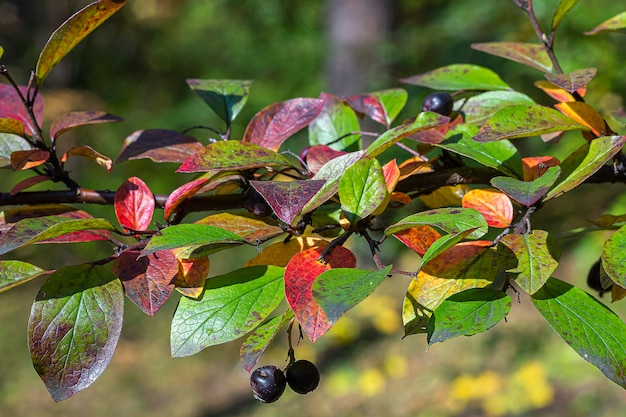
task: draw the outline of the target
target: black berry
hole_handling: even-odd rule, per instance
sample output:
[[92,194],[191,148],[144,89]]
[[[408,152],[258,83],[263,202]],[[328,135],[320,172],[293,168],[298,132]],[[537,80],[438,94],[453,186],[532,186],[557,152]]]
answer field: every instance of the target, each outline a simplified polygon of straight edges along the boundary
[[245,208],[252,213],[257,216],[263,217],[271,215],[273,211],[266,201],[254,188],[250,186],[246,191],[244,195],[243,206]]
[[297,360],[286,369],[286,376],[287,382],[292,390],[300,394],[306,394],[316,389],[320,380],[320,375],[318,370],[312,362],[305,360]]
[[442,115],[449,116],[453,109],[453,105],[454,101],[451,95],[447,93],[443,92],[436,92],[428,95],[424,100],[422,106],[422,111],[428,111],[437,113]]
[[604,293],[610,290],[611,285],[603,285],[601,275],[601,260],[599,260],[593,264],[588,273],[587,281],[587,285],[592,289],[598,292],[600,297],[602,297]]
[[269,403],[277,401],[284,392],[286,385],[286,377],[282,370],[272,365],[268,365],[255,369],[250,376],[250,383],[255,398],[265,403]]

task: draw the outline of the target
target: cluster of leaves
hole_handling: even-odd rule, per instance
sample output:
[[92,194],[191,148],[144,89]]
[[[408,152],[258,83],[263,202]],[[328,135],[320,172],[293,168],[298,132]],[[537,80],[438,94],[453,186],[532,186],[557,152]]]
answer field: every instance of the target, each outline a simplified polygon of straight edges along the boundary
[[[586,182],[625,181],[623,124],[624,114],[614,114],[610,124],[583,97],[596,72],[594,67],[563,73],[553,52],[554,32],[576,1],[562,0],[556,10],[549,35],[541,32],[530,1],[516,1],[536,28],[541,44],[503,42],[472,45],[476,49],[513,60],[543,72],[545,77],[535,84],[557,103],[546,107],[512,88],[493,71],[476,65],[455,64],[407,78],[402,82],[451,92],[455,100],[452,114],[421,112],[411,119],[395,123],[408,98],[405,89],[396,88],[350,97],[322,93],[318,98],[297,98],[269,105],[252,117],[240,141],[230,137],[231,127],[248,98],[251,80],[187,80],[188,85],[226,124],[206,146],[188,134],[165,130],[144,130],[133,133],[125,141],[115,161],[87,146],[76,146],[58,156],[56,143],[64,133],[79,126],[122,120],[103,112],[75,112],[55,119],[47,136],[42,132],[43,102],[38,90],[50,71],[77,43],[125,4],[124,0],[99,0],[76,13],[55,31],[41,53],[28,87],[18,86],[4,66],[0,72],[10,83],[0,85],[0,164],[16,171],[29,170],[36,174],[1,195],[5,204],[28,204],[3,210],[1,220],[0,255],[29,245],[109,241],[112,245],[111,256],[90,263],[45,270],[20,260],[0,260],[0,292],[42,276],[46,279],[34,302],[28,326],[29,347],[34,366],[55,400],[63,400],[90,385],[104,370],[112,356],[122,327],[124,294],[149,316],[155,314],[176,289],[181,295],[171,326],[171,356],[183,357],[247,335],[241,347],[241,363],[249,372],[282,328],[296,321],[312,342],[324,335],[344,313],[362,301],[393,273],[410,277],[402,314],[406,335],[425,333],[429,344],[488,330],[508,315],[512,302],[508,290],[528,292],[535,307],[564,340],[614,382],[626,388],[626,325],[616,314],[584,291],[552,276],[560,258],[559,241],[548,231],[532,229],[532,215],[548,202]],[[109,170],[115,164],[146,157],[157,163],[178,163],[178,173],[193,173],[195,178],[165,196],[155,196],[139,177],[128,178],[113,195],[82,188],[63,168],[68,158],[84,156]],[[617,230],[607,241],[597,271],[603,288],[617,301],[626,295],[626,229],[623,216],[602,217],[597,226]],[[550,156],[522,156],[512,139],[540,136],[551,143],[570,130],[580,131],[586,142],[562,161]],[[383,264],[376,253],[387,238],[397,239],[421,257],[420,270],[405,272]],[[261,252],[234,271],[209,278],[210,255],[243,245],[257,246]],[[378,269],[357,269],[357,257],[343,244],[353,236],[367,243]],[[119,226],[63,202],[113,204]],[[279,152],[285,140],[307,127],[309,144],[300,154]],[[25,190],[44,181],[60,182],[67,188],[61,192],[29,192]],[[626,14],[621,14],[590,31],[624,30]],[[381,133],[362,132],[359,120],[367,117],[381,126]],[[187,213],[221,209],[193,223],[183,223]],[[404,218],[389,220],[399,206],[415,211]],[[405,156],[383,162],[392,149],[402,149]],[[164,209],[157,228],[152,224],[156,208]],[[365,146],[363,136],[376,137]]]

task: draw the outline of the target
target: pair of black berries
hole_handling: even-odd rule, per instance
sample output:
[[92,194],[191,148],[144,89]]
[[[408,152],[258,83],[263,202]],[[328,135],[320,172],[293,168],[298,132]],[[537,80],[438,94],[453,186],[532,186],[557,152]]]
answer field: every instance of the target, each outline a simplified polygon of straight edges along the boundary
[[293,391],[300,394],[306,394],[316,389],[319,383],[320,377],[318,369],[312,362],[305,360],[298,360],[287,366],[285,372],[273,365],[269,365],[258,368],[252,372],[250,379],[250,383],[255,398],[265,403],[275,402],[280,398],[288,384]]

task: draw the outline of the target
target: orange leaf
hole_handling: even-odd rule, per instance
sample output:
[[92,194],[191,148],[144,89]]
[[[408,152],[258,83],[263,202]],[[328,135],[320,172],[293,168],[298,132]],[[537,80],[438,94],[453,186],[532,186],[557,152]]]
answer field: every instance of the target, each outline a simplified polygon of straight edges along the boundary
[[441,237],[441,234],[431,226],[423,225],[422,226],[418,226],[395,233],[393,236],[421,256],[422,256],[435,241]]
[[395,188],[398,182],[400,175],[400,171],[395,159],[393,159],[384,165],[382,168],[385,181],[388,192],[391,193]]
[[567,102],[576,101],[572,94],[546,80],[535,81],[535,86],[542,90],[548,95],[554,99],[560,102]]
[[49,151],[39,150],[23,150],[19,151],[11,152],[11,163],[12,167],[15,171],[28,169],[44,164],[48,159],[50,155]]
[[201,297],[210,267],[210,262],[208,256],[204,257],[184,259],[178,259],[179,271],[174,281],[174,284],[177,291],[186,296],[191,298],[198,299]]
[[606,136],[606,124],[603,118],[599,115],[595,109],[586,103],[577,101],[572,101],[570,102],[564,102],[556,104],[555,107],[565,115],[589,128],[597,137]]
[[281,267],[285,267],[294,256],[300,252],[315,247],[322,248],[328,245],[328,241],[320,238],[310,237],[298,237],[285,242],[278,242],[270,245],[265,248],[255,257],[247,261],[243,267],[262,265],[273,265]]
[[560,160],[554,157],[550,156],[537,156],[535,157],[528,157],[522,158],[523,177],[524,181],[532,181],[543,175],[548,168],[560,165]]
[[480,212],[485,218],[489,226],[499,228],[505,228],[509,226],[513,220],[514,212],[512,203],[507,195],[499,191],[492,189],[474,189],[466,193],[461,201],[464,208],[472,208]]
[[333,268],[356,268],[356,258],[351,251],[341,246],[336,246],[326,256],[324,261],[319,259],[324,247],[311,248],[298,253],[290,261],[286,267],[284,276],[285,282],[285,294],[288,302],[305,333],[314,342],[332,327],[325,313],[320,307],[312,295],[312,287],[315,280],[321,273]]
[[164,219],[168,222],[173,213],[180,204],[190,198],[198,192],[210,178],[203,177],[184,184],[172,192],[168,197],[164,207]]

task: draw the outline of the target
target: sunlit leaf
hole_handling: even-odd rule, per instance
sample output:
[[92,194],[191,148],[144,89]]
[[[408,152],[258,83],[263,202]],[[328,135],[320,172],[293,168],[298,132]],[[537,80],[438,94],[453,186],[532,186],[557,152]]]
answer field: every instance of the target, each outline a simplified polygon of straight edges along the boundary
[[457,233],[473,229],[475,229],[471,236],[477,238],[479,238],[487,232],[488,226],[483,216],[477,211],[473,209],[461,208],[442,208],[425,211],[410,215],[385,229],[385,234],[388,236],[403,230],[422,225],[427,225],[436,227],[449,233]]
[[262,249],[258,255],[246,262],[244,266],[265,265],[273,265],[286,267],[290,260],[298,253],[311,248],[318,248],[327,246],[328,241],[322,238],[310,236],[302,237],[293,238],[286,242],[276,242]]
[[510,197],[527,207],[531,206],[545,196],[557,180],[561,172],[560,167],[550,167],[542,176],[532,181],[521,181],[514,178],[506,177],[496,177],[491,179],[491,184]]
[[560,102],[571,102],[576,100],[574,96],[570,93],[561,88],[546,80],[539,80],[533,84],[538,87],[548,95],[554,99]]
[[189,298],[199,299],[201,297],[210,267],[210,262],[208,256],[203,257],[184,259],[177,259],[179,267],[178,275],[175,278],[173,282],[177,291]]
[[326,93],[321,93],[320,98],[323,104],[323,107],[319,115],[309,126],[309,143],[312,145],[327,145],[334,149],[344,151],[355,151],[360,149],[361,138],[360,127],[356,114],[345,101],[334,95]]
[[428,344],[432,345],[459,336],[471,336],[488,330],[506,317],[510,310],[512,302],[510,296],[501,291],[484,288],[474,288],[452,295],[443,301],[434,311],[428,325]]
[[596,137],[605,136],[608,128],[604,120],[595,109],[586,103],[578,101],[574,101],[572,102],[568,102],[558,103],[554,106],[565,115],[590,129]]
[[456,207],[461,205],[463,195],[470,189],[468,185],[460,184],[461,185],[439,187],[434,191],[430,193],[420,195],[419,198],[428,208],[434,209],[448,207]]
[[592,35],[604,31],[618,31],[623,32],[626,28],[626,10],[613,17],[603,22],[590,31],[585,32],[586,35]]
[[470,124],[463,124],[448,132],[446,140],[436,146],[450,151],[474,160],[485,166],[492,168],[511,176],[520,177],[522,173],[520,154],[518,150],[511,142],[506,139],[492,142],[479,143],[472,138],[478,133],[478,127]]
[[606,242],[602,254],[602,267],[609,277],[617,284],[623,288],[626,288],[626,227],[622,227],[613,234]]
[[240,360],[244,368],[249,372],[255,367],[259,359],[278,333],[280,329],[290,321],[294,316],[293,311],[289,310],[281,315],[275,317],[258,327],[252,332],[241,346],[240,351]]
[[207,182],[211,178],[201,178],[189,182],[179,187],[169,194],[164,207],[164,219],[168,221],[178,206],[196,194]]
[[346,100],[351,107],[359,113],[365,114],[375,121],[385,126],[389,127],[406,103],[408,96],[406,90],[398,88],[383,90],[371,93],[348,97]]
[[124,306],[124,293],[120,281],[103,266],[82,265],[66,267],[58,270],[48,278],[37,295],[31,310],[28,326],[29,349],[35,370],[39,374],[54,400],[59,401],[66,399],[92,384],[106,368],[111,359],[121,332]]
[[239,236],[226,230],[219,228],[202,224],[188,224],[184,223],[166,227],[153,236],[142,252],[143,256],[160,251],[182,248],[186,249],[176,253],[182,258],[191,258],[204,256],[213,253],[213,249],[218,250],[235,245],[240,245],[245,241]]
[[303,330],[310,339],[314,342],[331,328],[328,318],[312,295],[312,286],[319,275],[332,268],[354,268],[356,264],[356,258],[352,252],[341,246],[337,246],[325,256],[324,260],[319,259],[324,248],[317,247],[305,250],[295,255],[288,264],[285,270],[285,293],[287,300]]
[[597,68],[584,68],[565,74],[546,73],[545,75],[546,79],[555,85],[562,88],[568,92],[573,93],[579,89],[586,87],[589,82],[594,78],[597,72]]
[[437,90],[506,90],[510,88],[496,73],[489,69],[480,66],[468,64],[455,64],[443,67],[425,73],[402,79],[399,81],[409,84],[419,85],[425,87]]
[[11,118],[0,118],[0,133],[11,134],[16,135],[22,137],[25,135],[25,127],[23,123],[19,120]]
[[524,234],[508,234],[501,239],[500,243],[507,247],[514,255],[517,259],[517,267],[509,269],[506,271],[515,275],[515,282],[525,291],[530,294],[537,292],[545,283],[557,267],[560,256],[560,249],[557,241],[545,231],[541,230],[534,230],[530,233]]
[[118,122],[124,121],[123,119],[108,113],[99,111],[85,111],[83,112],[73,112],[64,114],[55,120],[50,128],[50,135],[55,141],[63,133],[81,126],[105,123]]
[[534,305],[554,330],[584,359],[595,366],[608,378],[626,389],[626,324],[614,313],[603,304],[585,292],[569,284],[554,278],[550,278],[544,287],[532,296],[532,301]]
[[336,268],[330,269],[320,274],[314,282],[312,288],[312,293],[313,297],[327,317],[328,322],[331,326],[335,324],[344,313],[361,302],[366,298],[388,277],[392,267],[388,265],[385,269],[373,271],[350,268]]
[[194,137],[174,131],[162,129],[149,129],[136,131],[126,138],[119,154],[113,163],[117,164],[129,160],[148,158],[155,162],[174,162],[181,163],[188,159],[203,149],[203,145],[199,142]]
[[578,2],[578,0],[560,0],[556,10],[553,17],[551,25],[551,32],[555,32],[557,28],[558,28],[564,17]]
[[261,241],[265,241],[280,234],[284,233],[283,229],[279,226],[275,224],[269,224],[262,220],[255,217],[248,217],[245,215],[239,215],[226,212],[222,212],[207,216],[195,222],[197,224],[202,224],[216,227],[224,229],[241,237],[247,242],[251,244],[257,244]]
[[60,214],[40,217],[22,219],[0,236],[0,255],[16,249],[45,240],[50,239],[76,231],[93,230],[102,230],[115,231],[115,227],[105,219],[93,218],[74,220],[69,220]]
[[89,5],[77,12],[62,24],[59,28],[54,31],[41,52],[38,59],[35,72],[37,79],[37,84],[41,85],[43,81],[55,65],[73,49],[77,44],[122,7],[126,4],[126,0],[99,0]]
[[561,181],[553,188],[549,191],[545,198],[547,200],[558,196],[576,187],[598,170],[623,148],[626,143],[626,136],[608,136],[598,138],[584,145],[568,156],[561,164],[562,173],[560,177]]
[[66,163],[69,157],[78,156],[94,161],[105,169],[110,172],[113,164],[111,159],[97,151],[91,147],[86,145],[78,145],[80,146],[71,147],[62,155],[61,160],[62,163]]
[[426,332],[428,322],[433,311],[447,298],[452,295],[471,288],[484,288],[489,286],[496,277],[499,267],[499,261],[496,252],[489,248],[491,241],[475,241],[456,244],[423,266],[417,276],[410,284],[405,297],[402,316],[406,335]]
[[207,347],[227,342],[239,338],[252,330],[268,317],[284,298],[283,268],[272,266],[256,266],[235,270],[226,274],[210,278],[206,281],[204,293],[200,301],[182,297],[172,319],[171,332],[171,357],[182,357],[192,355]]
[[421,266],[428,263],[432,259],[439,255],[449,248],[460,242],[473,232],[476,229],[471,229],[460,232],[447,234],[442,236],[435,241],[428,247],[427,251],[423,254],[421,262]]
[[536,136],[551,132],[572,130],[584,128],[582,125],[563,115],[556,110],[547,107],[536,105],[532,106],[518,105],[504,107],[487,120],[480,128],[474,139],[479,142],[488,142],[507,139]]
[[381,166],[377,159],[373,158],[366,158],[358,161],[353,165],[348,168],[340,180],[338,191],[342,209],[349,222],[353,224],[366,217],[382,204],[388,194],[384,177]]
[[243,137],[243,141],[252,143],[274,151],[277,151],[285,140],[314,121],[323,109],[323,101],[318,99],[306,98],[297,98],[286,101],[272,104],[264,108],[254,116],[248,125]]
[[0,260],[0,292],[3,292],[27,282],[48,272],[36,266],[26,262],[15,260]]
[[289,225],[293,224],[294,220],[298,217],[302,208],[324,185],[326,181],[320,180],[297,180],[288,182],[274,181],[250,181],[250,185],[258,192],[272,209],[278,218]]
[[116,259],[112,267],[112,272],[121,280],[126,294],[130,300],[149,316],[153,316],[169,298],[174,289],[173,278],[177,275],[179,268],[178,261],[170,251],[160,251],[140,258],[140,251],[132,250],[126,250]]
[[444,124],[449,122],[449,118],[432,112],[421,112],[415,120],[409,123],[401,125],[386,131],[382,134],[367,147],[367,154],[372,157],[376,157],[391,147],[400,140],[405,138],[420,131]]
[[513,206],[508,196],[502,192],[491,189],[475,189],[467,192],[463,197],[462,206],[465,208],[473,208],[482,214],[485,218],[489,226],[497,228],[505,228],[511,225],[514,215],[514,211]]
[[205,101],[216,114],[229,125],[237,116],[247,101],[252,80],[216,80],[186,79],[188,86],[204,101]]
[[464,114],[466,123],[482,123],[502,108],[512,105],[534,105],[535,103],[530,97],[520,92],[504,90],[505,91],[488,91],[471,97],[459,103],[456,108]]
[[[111,240],[111,233],[107,230],[79,230],[72,232],[63,234],[59,236],[35,242],[38,244],[57,243],[78,243],[99,241],[106,240]],[[58,209],[57,213],[61,216],[69,220],[94,219],[92,215],[82,210],[78,210],[68,206],[68,210],[62,212]],[[54,212],[54,209],[49,212]]]
[[115,214],[121,226],[132,231],[142,231],[146,230],[150,227],[155,205],[154,196],[146,184],[139,177],[131,177],[122,183],[116,192],[114,202]]
[[477,43],[471,44],[472,48],[486,53],[508,59],[531,67],[543,72],[548,72],[552,71],[552,63],[543,45],[538,44],[515,42],[493,42],[489,43]]
[[423,225],[413,227],[399,231],[392,235],[419,255],[424,255],[430,246],[441,237],[440,233],[430,226]]
[[308,169],[312,174],[317,174],[323,165],[324,165],[331,160],[339,156],[346,154],[346,151],[338,151],[333,149],[326,145],[315,145],[307,148],[305,160]]
[[180,166],[176,172],[188,173],[199,172],[206,172],[214,170],[242,170],[254,168],[259,168],[271,166],[290,166],[289,161],[279,154],[261,146],[251,143],[233,140],[215,142],[208,145],[187,160]]

